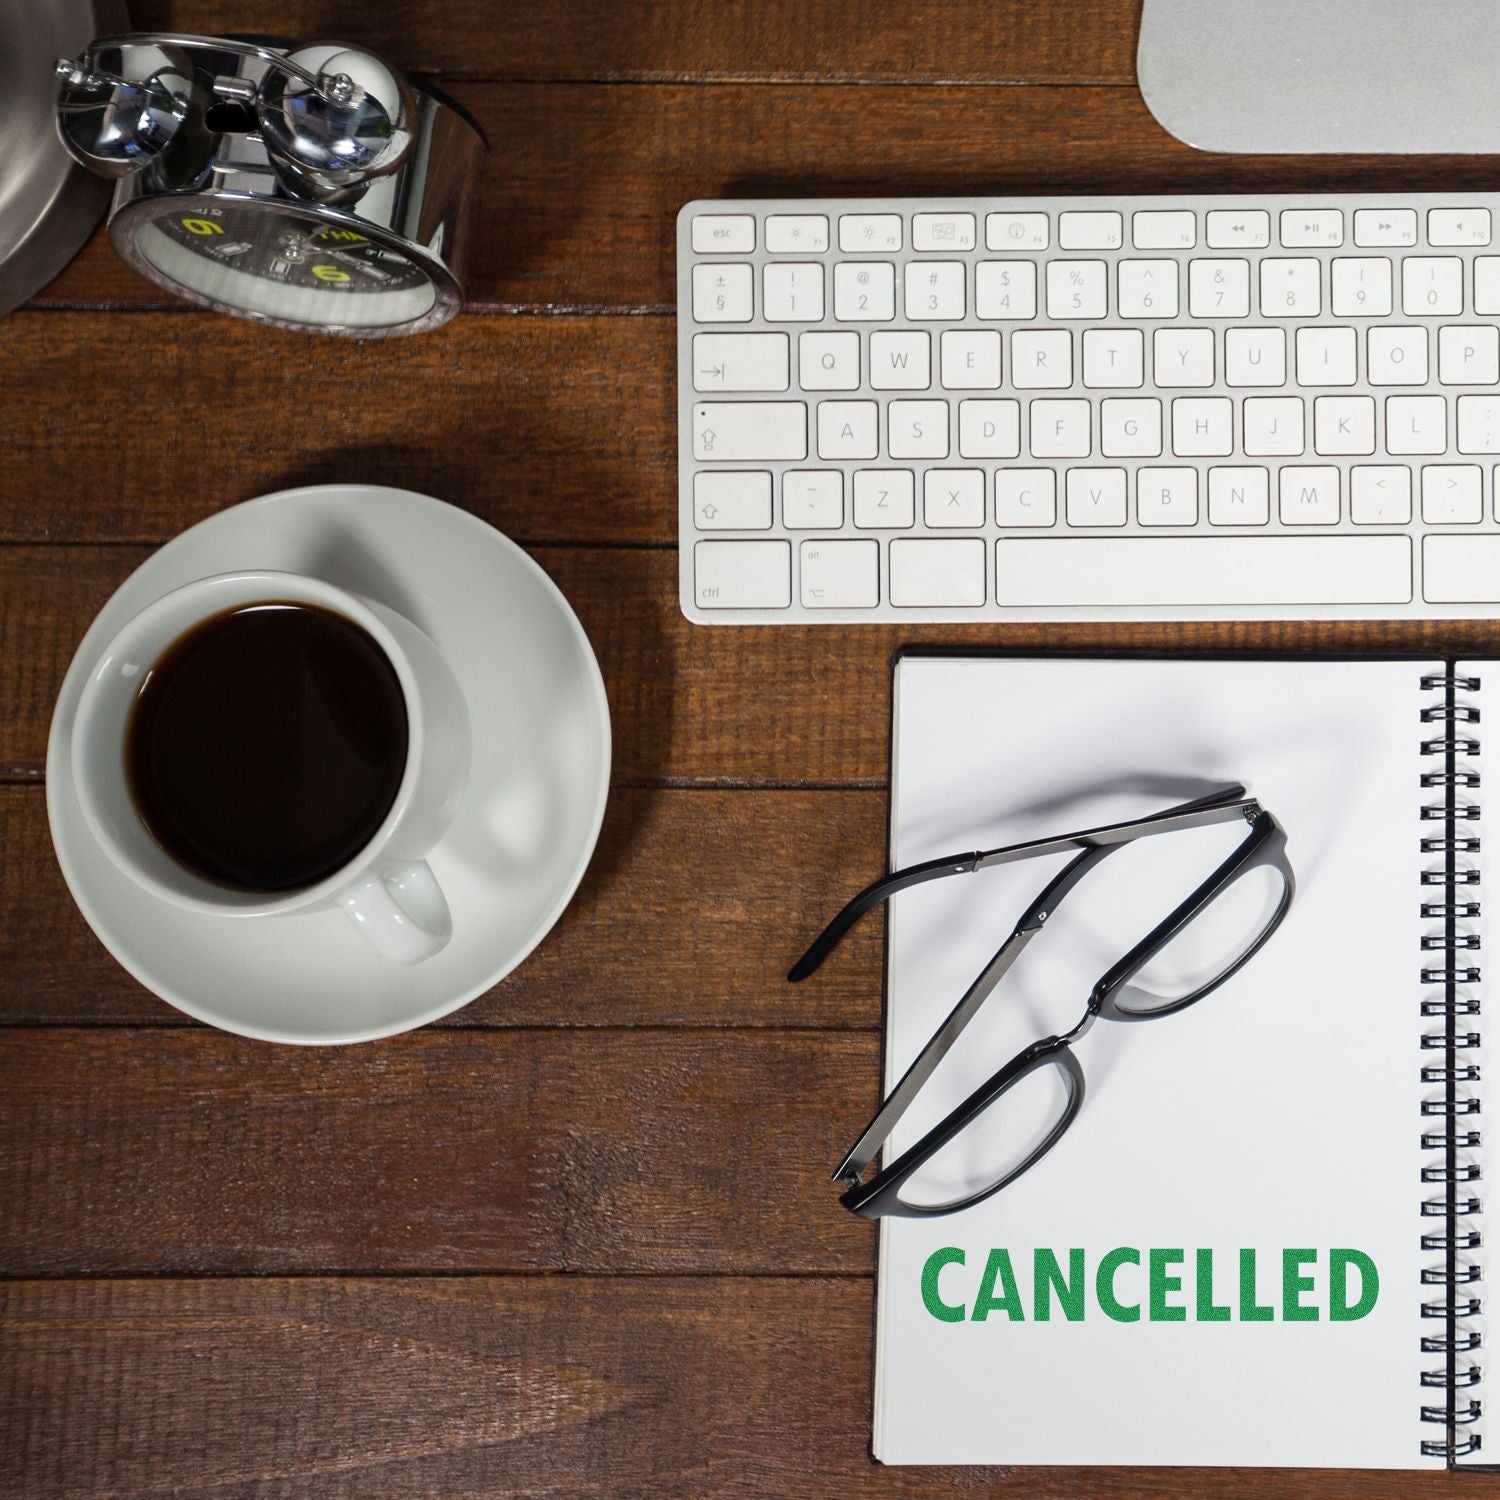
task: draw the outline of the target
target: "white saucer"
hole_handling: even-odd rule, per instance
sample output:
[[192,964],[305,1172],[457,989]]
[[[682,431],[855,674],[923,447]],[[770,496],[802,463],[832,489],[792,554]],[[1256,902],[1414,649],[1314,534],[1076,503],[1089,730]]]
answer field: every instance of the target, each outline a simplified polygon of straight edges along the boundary
[[[601,826],[608,790],[612,739],[603,680],[586,635],[564,598],[543,571],[509,539],[462,510],[424,496],[380,487],[331,485],[276,493],[226,510],[182,534],[149,558],[117,591],[91,625],[65,678],[50,730],[46,786],[52,836],[69,889],[99,939],[138,981],[189,1015],[231,1032],[282,1043],[325,1044],[370,1040],[411,1029],[450,1013],[489,989],[522,961],[554,925],[583,877]],[[84,676],[122,624],[153,599],[193,579],[239,569],[285,570],[318,577],[394,608],[427,632],[447,657],[464,691],[474,727],[474,757],[469,786],[453,826],[429,859],[453,910],[453,938],[440,954],[409,968],[380,958],[338,910],[286,917],[240,919],[183,912],[138,888],[104,853],[83,821],[70,774],[70,735]]]

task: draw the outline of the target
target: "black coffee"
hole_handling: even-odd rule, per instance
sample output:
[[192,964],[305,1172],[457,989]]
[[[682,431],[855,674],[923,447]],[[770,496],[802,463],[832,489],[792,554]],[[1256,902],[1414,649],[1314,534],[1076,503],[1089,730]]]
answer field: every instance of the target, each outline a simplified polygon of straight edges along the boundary
[[126,737],[127,775],[138,812],[160,845],[188,870],[219,884],[253,892],[285,892],[313,884],[346,864],[373,837],[392,805],[404,772],[409,742],[404,696],[388,656],[362,628],[331,610],[292,602],[270,601],[243,606],[204,621],[171,645],[148,674],[133,709]]

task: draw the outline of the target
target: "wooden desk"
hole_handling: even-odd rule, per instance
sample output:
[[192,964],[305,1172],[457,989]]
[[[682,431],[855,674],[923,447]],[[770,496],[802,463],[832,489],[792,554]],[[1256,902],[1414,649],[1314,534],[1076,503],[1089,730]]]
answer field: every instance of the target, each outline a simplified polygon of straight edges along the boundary
[[[236,1497],[685,1496],[1024,1495],[1442,1495],[1444,1477],[1161,1471],[889,1470],[868,1458],[874,1232],[838,1211],[826,1172],[877,1096],[880,935],[868,929],[816,981],[791,989],[781,975],[837,897],[881,868],[892,629],[693,630],[676,609],[673,216],[690,197],[753,194],[1473,186],[1472,161],[1215,159],[1176,145],[1152,122],[1133,86],[1134,0],[697,0],[386,0],[135,0],[138,26],[359,40],[443,82],[479,116],[492,138],[487,216],[467,313],[438,335],[361,346],[266,331],[187,309],[128,272],[100,236],[36,302],[0,325],[0,1349],[0,1494]],[[115,967],[70,903],[48,845],[41,771],[50,709],[68,659],[94,611],[151,549],[218,508],[285,486],[336,478],[402,484],[462,504],[526,544],[577,607],[605,668],[616,733],[615,787],[600,849],[574,907],[523,970],[446,1023],[379,1045],[316,1053],[253,1044],[190,1024]],[[1286,626],[913,630],[923,640],[1275,649],[1500,649],[1494,626]]]

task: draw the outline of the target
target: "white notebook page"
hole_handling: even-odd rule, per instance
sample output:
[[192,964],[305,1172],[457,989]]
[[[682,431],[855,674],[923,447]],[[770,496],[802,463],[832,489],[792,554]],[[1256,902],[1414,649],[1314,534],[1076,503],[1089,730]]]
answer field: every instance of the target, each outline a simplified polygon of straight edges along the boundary
[[[1418,1444],[1441,1431],[1419,1422],[1421,1368],[1422,1288],[1420,1149],[1420,962],[1420,805],[1421,673],[1442,668],[1413,662],[907,659],[898,666],[893,795],[893,866],[1157,811],[1223,781],[1241,781],[1283,822],[1299,890],[1289,918],[1265,949],[1222,988],[1186,1012],[1137,1025],[1100,1021],[1075,1048],[1089,1085],[1079,1120],[1047,1159],[993,1199],[954,1217],[882,1221],[874,1446],[889,1463],[1124,1464],[1440,1467]],[[1187,833],[1156,839],[1135,883],[1111,882],[1106,906],[1085,907],[1092,875],[1066,900],[947,1059],[893,1145],[901,1148],[1023,1046],[1076,1023],[1094,980],[1218,860],[1184,880]],[[897,1079],[1062,860],[1056,857],[938,881],[898,897],[889,935],[887,1088]],[[1040,1246],[1070,1269],[1069,1250],[1083,1248],[1090,1289],[1081,1321],[1034,1319],[1033,1253]],[[1329,1251],[1352,1248],[1373,1259],[1381,1280],[1374,1308],[1357,1320],[1330,1321]],[[1009,1254],[1023,1319],[992,1309],[975,1321],[983,1270],[996,1246]],[[1135,1323],[1106,1317],[1092,1291],[1101,1258],[1120,1246],[1141,1252],[1114,1277],[1118,1302],[1143,1308]],[[1186,1252],[1160,1304],[1186,1307],[1182,1322],[1148,1317],[1150,1249]],[[1321,1309],[1316,1322],[1284,1320],[1282,1251],[1316,1249],[1296,1305]],[[962,1322],[940,1320],[923,1305],[923,1265],[948,1246],[966,1255],[938,1273],[939,1302],[966,1309]],[[1213,1251],[1212,1302],[1231,1307],[1228,1321],[1198,1321],[1195,1282],[1196,1250]],[[1255,1304],[1274,1307],[1270,1322],[1238,1317],[1239,1251],[1256,1250]],[[1234,824],[1211,834],[1227,852],[1247,830]]]

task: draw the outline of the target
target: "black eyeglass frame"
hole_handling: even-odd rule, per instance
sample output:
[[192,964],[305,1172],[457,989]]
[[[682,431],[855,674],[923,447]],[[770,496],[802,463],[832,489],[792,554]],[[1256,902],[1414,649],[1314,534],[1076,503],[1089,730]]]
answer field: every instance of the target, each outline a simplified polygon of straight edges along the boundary
[[[991,1197],[1039,1162],[1073,1123],[1084,1099],[1084,1074],[1071,1048],[1099,1018],[1139,1023],[1184,1011],[1224,983],[1257,953],[1285,919],[1295,894],[1295,877],[1286,854],[1286,831],[1237,783],[1151,816],[1056,837],[929,861],[886,875],[861,891],[833,919],[788,974],[794,983],[813,973],[859,918],[897,892],[928,881],[1075,848],[1081,850],[1043,889],[886,1099],[833,1176],[848,1187],[839,1202],[860,1217],[935,1217],[957,1212]],[[917,1093],[1003,977],[1073,888],[1104,858],[1138,838],[1226,822],[1241,817],[1251,825],[1245,840],[1184,900],[1107,971],[1092,988],[1082,1019],[1066,1034],[1043,1038],[1020,1052],[899,1157],[865,1183],[860,1179]],[[898,1196],[907,1180],[1007,1091],[1049,1063],[1060,1067],[1070,1095],[1057,1124],[1026,1158],[997,1181],[966,1197],[938,1205],[913,1205]],[[1281,898],[1262,931],[1217,974],[1188,994],[1147,1010],[1122,1009],[1120,998],[1135,977],[1169,942],[1238,880],[1256,868],[1274,867],[1283,879]]]

